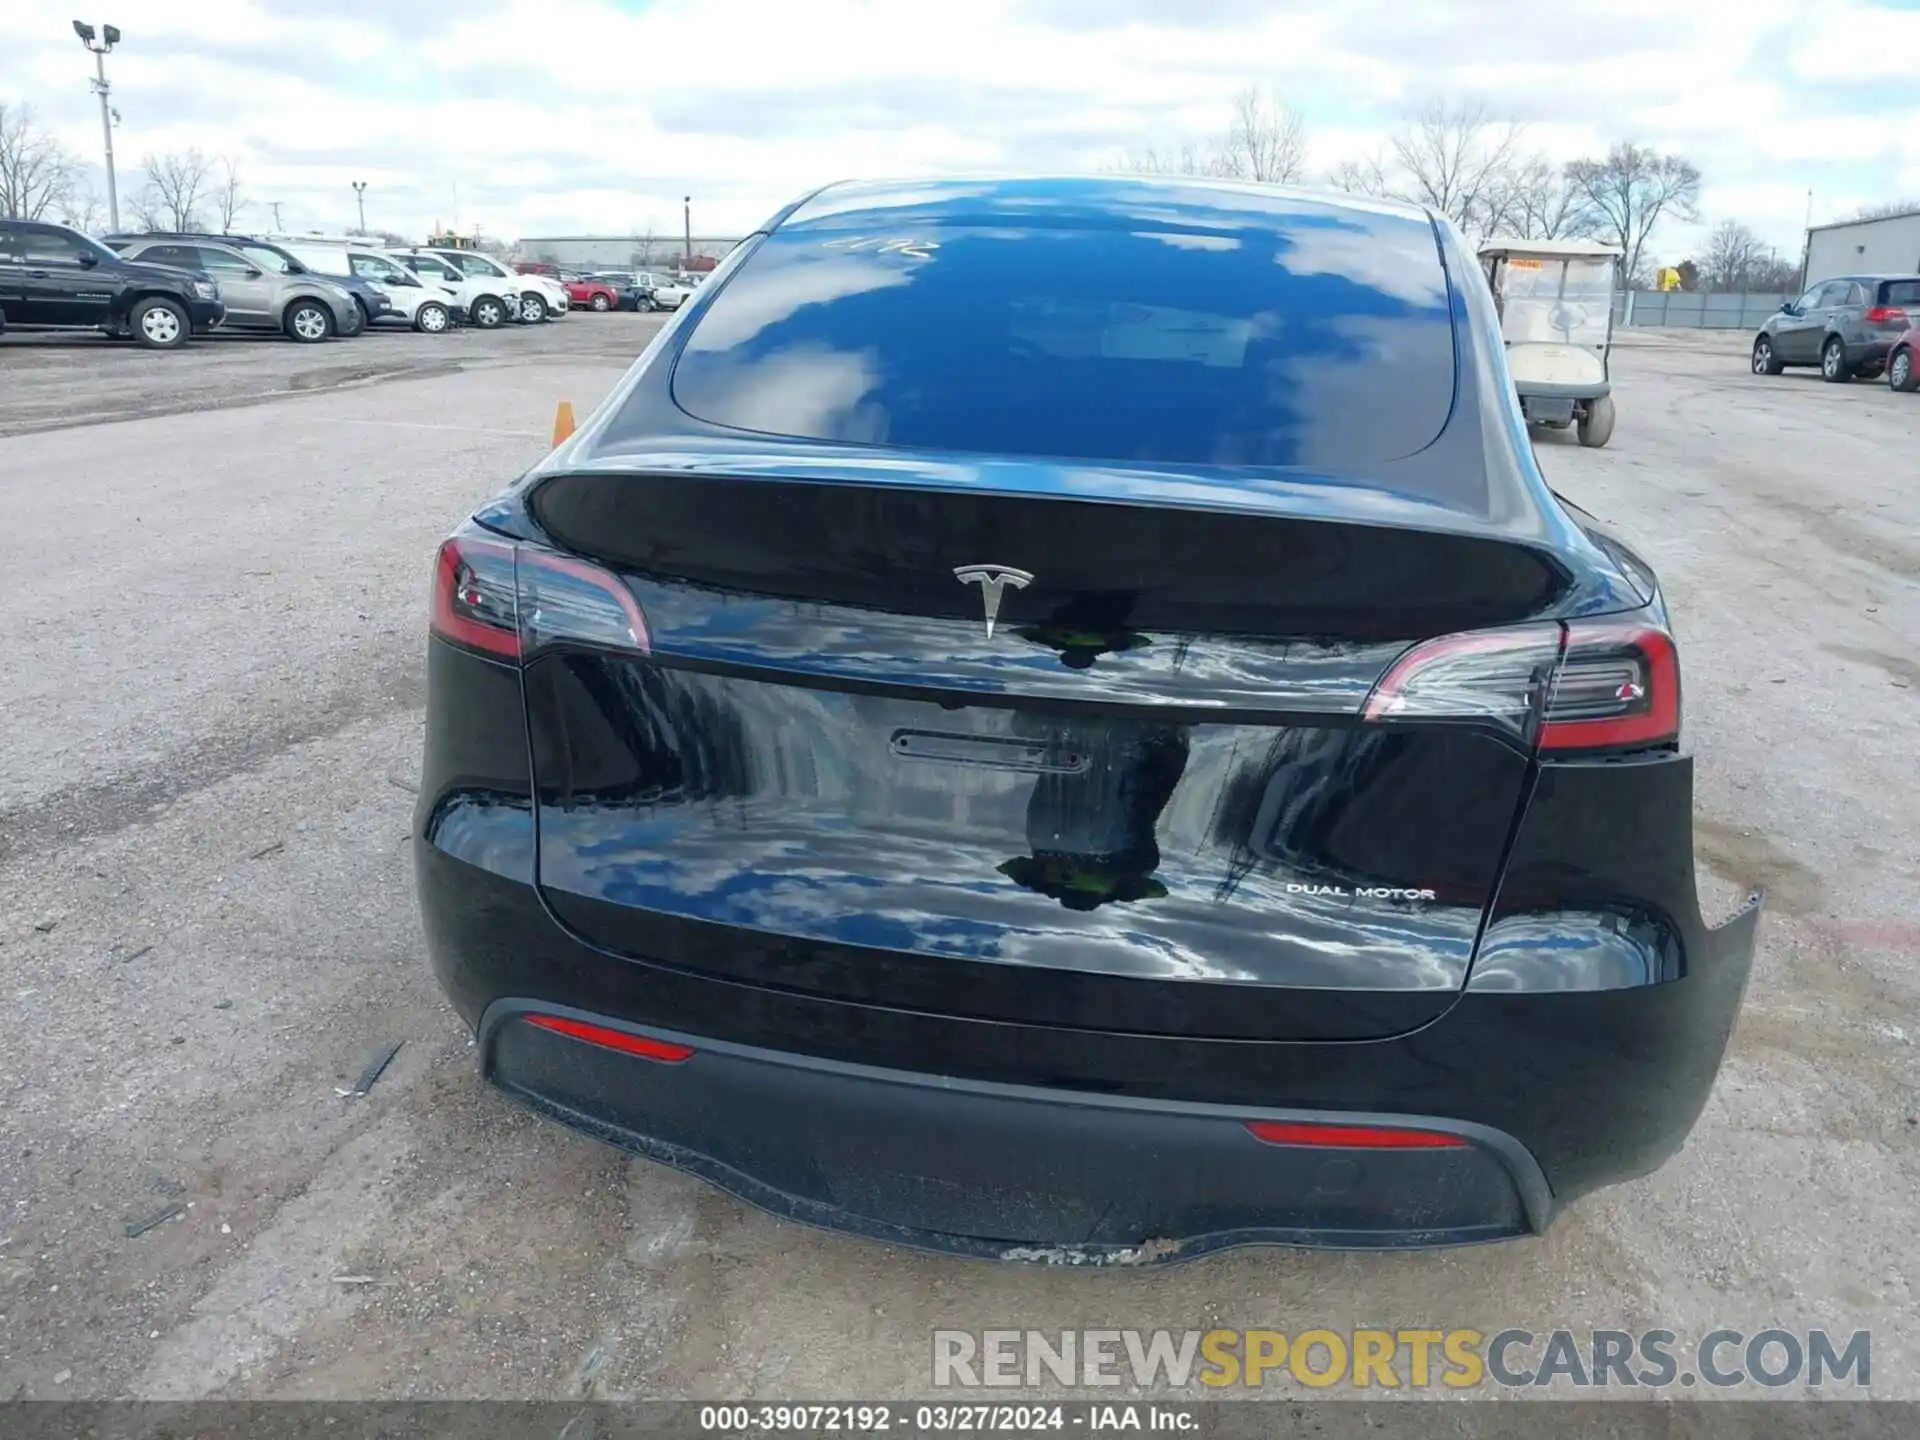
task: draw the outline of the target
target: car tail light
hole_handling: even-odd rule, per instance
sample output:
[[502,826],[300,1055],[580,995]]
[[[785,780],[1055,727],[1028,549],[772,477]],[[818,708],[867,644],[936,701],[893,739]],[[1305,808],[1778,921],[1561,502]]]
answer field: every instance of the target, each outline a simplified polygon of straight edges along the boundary
[[529,1014],[522,1017],[529,1025],[605,1048],[666,1064],[681,1064],[697,1052],[691,1047],[559,1016]]
[[1898,324],[1904,326],[1909,323],[1906,311],[1900,307],[1877,305],[1868,309],[1864,315],[1864,320],[1868,323],[1884,325]]
[[1444,636],[1423,643],[1403,654],[1380,680],[1366,702],[1364,717],[1370,720],[1395,719],[1495,721],[1519,736],[1530,731],[1564,639],[1558,622]]
[[1330,1148],[1371,1149],[1461,1148],[1467,1143],[1459,1137],[1442,1132],[1409,1128],[1366,1125],[1347,1125],[1317,1122],[1249,1121],[1245,1126],[1255,1137],[1266,1143]]
[[1546,751],[1642,748],[1677,742],[1680,729],[1680,684],[1677,652],[1672,638],[1663,631],[1636,622],[1578,621],[1568,624],[1566,648],[1546,700],[1539,744]]
[[475,538],[444,541],[436,559],[430,628],[445,639],[491,655],[518,658],[520,650],[517,622],[514,547],[508,543]]
[[530,546],[468,535],[444,541],[436,559],[430,629],[455,644],[502,658],[525,660],[546,645],[574,643],[645,654],[651,645],[644,617],[630,590],[613,574],[593,564]]
[[1534,735],[1541,749],[1558,753],[1645,748],[1677,742],[1680,728],[1680,691],[1677,652],[1670,636],[1658,628],[1634,621],[1583,620],[1438,637],[1407,650],[1377,683],[1363,710],[1365,720],[1490,721],[1521,737]]

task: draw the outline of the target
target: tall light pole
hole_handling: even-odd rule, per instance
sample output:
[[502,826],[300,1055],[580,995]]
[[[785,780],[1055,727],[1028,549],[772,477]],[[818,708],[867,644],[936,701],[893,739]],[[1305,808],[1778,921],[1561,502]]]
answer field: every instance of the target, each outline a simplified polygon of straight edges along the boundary
[[119,231],[116,181],[112,137],[112,117],[109,102],[110,87],[104,72],[104,56],[121,40],[121,31],[113,25],[103,23],[97,34],[95,28],[76,19],[72,24],[76,35],[87,49],[96,55],[97,76],[90,84],[100,100],[111,229]]
[[685,246],[685,265],[690,269],[692,256],[691,244],[690,203],[691,195],[683,197],[684,242]]
[[356,194],[359,217],[359,233],[363,235],[367,233],[366,228],[364,206],[364,195],[368,182],[360,181],[351,182]]

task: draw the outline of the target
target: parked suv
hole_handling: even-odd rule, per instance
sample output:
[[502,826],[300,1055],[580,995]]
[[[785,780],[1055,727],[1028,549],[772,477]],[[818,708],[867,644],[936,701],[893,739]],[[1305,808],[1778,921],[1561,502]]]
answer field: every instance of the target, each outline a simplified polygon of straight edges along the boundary
[[364,324],[356,300],[347,290],[325,278],[306,273],[292,274],[270,268],[231,245],[198,240],[190,241],[144,237],[123,243],[121,253],[128,258],[204,273],[217,281],[226,306],[228,327],[280,331],[299,343],[317,343],[341,334],[357,334]]
[[1815,283],[1797,300],[1786,304],[1763,324],[1753,344],[1751,365],[1755,374],[1778,375],[1788,365],[1818,365],[1825,380],[1842,384],[1857,375],[1868,379],[1882,374],[1893,346],[1909,329],[1908,305],[1920,310],[1920,276],[1842,276]]
[[[122,233],[103,237],[109,246],[120,249],[137,241],[166,240],[222,244],[238,250],[256,266],[266,271],[292,275],[304,275],[314,268],[304,264],[284,246],[256,236],[203,232],[173,232],[149,231],[140,234]],[[378,320],[397,318],[395,307],[378,288],[351,278],[326,276],[329,282],[347,290],[357,302],[359,319],[340,330],[349,339]]]
[[677,310],[693,295],[693,285],[678,277],[660,272],[642,272],[638,277],[642,286],[649,292],[654,308],[666,310]]
[[150,263],[135,263],[75,229],[48,223],[0,219],[0,315],[8,325],[101,330],[113,336],[131,336],[149,348],[170,349],[183,345],[191,335],[205,333],[221,325],[227,313],[217,283],[204,277]]

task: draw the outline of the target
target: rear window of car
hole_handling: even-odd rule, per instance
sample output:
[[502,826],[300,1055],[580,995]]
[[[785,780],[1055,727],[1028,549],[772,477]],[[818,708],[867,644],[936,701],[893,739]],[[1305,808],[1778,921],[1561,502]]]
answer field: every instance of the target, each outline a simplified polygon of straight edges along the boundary
[[1199,228],[1178,214],[1072,225],[907,223],[857,215],[775,232],[751,255],[700,315],[671,377],[675,401],[693,417],[730,428],[817,440],[1056,458],[1208,465],[1351,467],[1397,458],[1425,447],[1447,422],[1456,378],[1447,284],[1431,225],[1422,217],[1317,207],[1262,223]]
[[1920,278],[1882,282],[1877,303],[1891,305],[1920,305]]

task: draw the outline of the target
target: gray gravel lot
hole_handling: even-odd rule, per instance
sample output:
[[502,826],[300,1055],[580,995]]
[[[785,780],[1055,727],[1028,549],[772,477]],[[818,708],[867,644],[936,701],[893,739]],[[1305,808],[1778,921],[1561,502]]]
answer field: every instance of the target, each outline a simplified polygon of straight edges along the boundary
[[511,326],[493,333],[464,328],[432,337],[383,323],[355,340],[301,346],[276,336],[238,332],[199,338],[181,352],[156,352],[87,332],[11,330],[0,338],[0,437],[131,418],[251,405],[404,378],[460,373],[464,368],[541,363],[559,354],[624,362],[633,358],[631,342],[637,332],[651,333],[660,318],[625,314],[607,317],[581,313],[531,328]]
[[[1769,892],[1753,991],[1714,1099],[1685,1152],[1654,1177],[1583,1201],[1543,1240],[1441,1254],[1337,1255],[1248,1250],[1149,1273],[1062,1273],[911,1255],[775,1222],[693,1182],[530,1119],[478,1086],[467,1038],[426,972],[404,851],[420,735],[424,603],[431,545],[453,520],[540,455],[559,399],[586,415],[658,322],[584,315],[530,334],[388,335],[326,347],[225,340],[180,356],[8,337],[0,354],[0,605],[14,621],[0,656],[0,988],[14,1021],[0,1050],[0,1396],[835,1397],[927,1394],[933,1328],[1440,1326],[1647,1329],[1871,1328],[1874,1393],[1920,1398],[1920,1095],[1920,824],[1920,549],[1909,479],[1920,397],[1745,373],[1744,336],[1631,336],[1616,354],[1620,428],[1602,453],[1550,436],[1538,448],[1555,484],[1633,539],[1662,571],[1683,643],[1704,890],[1723,911],[1750,881]],[[372,1052],[405,1044],[370,1096],[341,1098]],[[178,1202],[185,1211],[134,1239],[127,1224]]]

